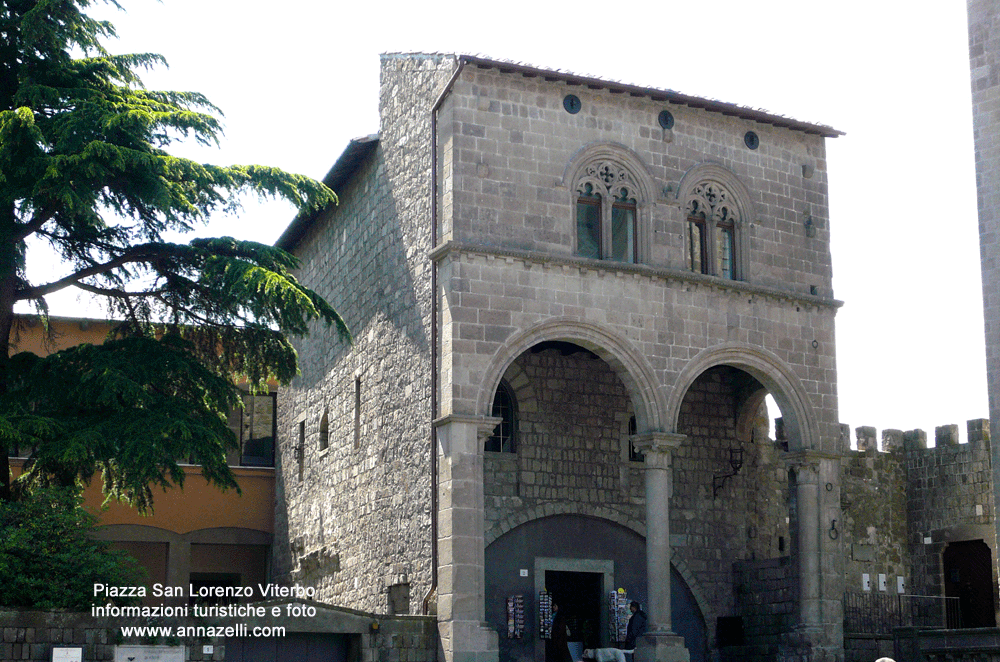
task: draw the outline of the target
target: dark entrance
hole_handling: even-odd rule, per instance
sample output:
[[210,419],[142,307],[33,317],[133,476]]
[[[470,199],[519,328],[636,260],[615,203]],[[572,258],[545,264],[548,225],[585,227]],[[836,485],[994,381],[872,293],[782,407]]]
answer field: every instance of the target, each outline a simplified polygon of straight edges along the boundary
[[596,648],[601,647],[602,632],[601,627],[603,575],[597,573],[558,571],[546,570],[545,575],[545,587],[552,595],[560,610],[564,615],[570,631],[569,642],[582,642],[585,648]]
[[992,573],[992,555],[989,546],[981,540],[950,543],[943,554],[945,593],[947,597],[958,598],[960,613],[960,627],[966,628],[989,627],[996,627]]

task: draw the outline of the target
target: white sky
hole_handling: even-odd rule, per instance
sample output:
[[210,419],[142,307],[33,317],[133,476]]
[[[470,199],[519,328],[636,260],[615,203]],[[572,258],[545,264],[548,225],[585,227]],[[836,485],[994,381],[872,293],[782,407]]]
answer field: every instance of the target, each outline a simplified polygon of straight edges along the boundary
[[[852,426],[913,429],[958,422],[965,440],[965,420],[988,416],[986,390],[965,5],[962,0],[921,3],[903,0],[722,0],[597,3],[511,0],[503,3],[382,1],[366,2],[179,0],[122,0],[127,13],[96,9],[115,23],[121,38],[109,47],[116,52],[152,51],[165,55],[172,68],[147,74],[148,87],[201,91],[226,112],[226,139],[220,150],[177,149],[173,151],[215,163],[264,163],[322,178],[351,138],[377,131],[378,55],[382,52],[411,51],[473,53],[719,99],[835,127],[848,135],[828,141],[835,296],[845,302],[837,317],[840,420]],[[217,219],[208,231],[273,243],[292,217],[285,205],[259,206],[251,199],[241,219]],[[76,314],[71,304],[53,304],[55,313]]]

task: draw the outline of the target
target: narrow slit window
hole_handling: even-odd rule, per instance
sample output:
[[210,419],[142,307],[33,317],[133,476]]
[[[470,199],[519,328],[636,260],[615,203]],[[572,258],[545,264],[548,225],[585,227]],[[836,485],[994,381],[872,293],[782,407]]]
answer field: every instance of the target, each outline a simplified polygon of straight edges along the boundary
[[356,449],[360,448],[361,426],[361,378],[355,378],[354,409],[354,448]]
[[329,445],[329,425],[328,414],[325,410],[321,420],[319,432],[319,449],[322,451],[327,449]]
[[294,450],[297,461],[298,469],[298,480],[302,482],[304,475],[304,459],[305,437],[305,421],[301,421],[299,425],[298,444]]

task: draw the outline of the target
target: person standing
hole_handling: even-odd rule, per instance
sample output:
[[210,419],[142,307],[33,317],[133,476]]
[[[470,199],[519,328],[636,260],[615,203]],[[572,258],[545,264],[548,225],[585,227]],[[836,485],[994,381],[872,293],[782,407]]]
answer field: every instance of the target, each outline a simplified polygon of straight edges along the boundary
[[546,641],[545,654],[545,658],[546,662],[573,662],[568,646],[568,627],[566,623],[564,615],[559,611],[559,606],[554,600],[552,603],[552,623],[551,638]]
[[631,615],[628,622],[624,650],[634,650],[636,645],[637,639],[645,633],[647,624],[647,616],[638,602],[632,601],[630,604]]

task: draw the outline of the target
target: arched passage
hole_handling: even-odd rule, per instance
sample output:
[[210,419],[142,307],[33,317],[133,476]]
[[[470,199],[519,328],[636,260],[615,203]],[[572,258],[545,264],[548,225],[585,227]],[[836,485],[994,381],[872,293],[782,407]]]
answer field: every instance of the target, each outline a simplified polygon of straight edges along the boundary
[[[836,518],[837,482],[836,459],[815,451],[818,440],[815,417],[808,395],[794,373],[770,352],[733,343],[711,348],[700,353],[679,375],[668,400],[667,423],[683,440],[673,453],[670,533],[675,555],[697,569],[698,582],[720,619],[725,619],[726,629],[720,629],[714,645],[744,645],[742,634],[734,644],[732,624],[737,621],[748,646],[762,647],[777,655],[773,632],[788,632],[817,618],[816,599],[823,591],[819,569],[824,555],[836,552],[835,545],[822,543],[819,528],[821,518]],[[786,433],[781,440],[771,434],[770,415],[763,403],[769,392],[778,404]]]
[[[532,519],[514,528],[492,542],[485,551],[486,594],[486,618],[491,628],[500,631],[500,659],[538,659],[538,593],[540,588],[549,589],[571,615],[570,630],[589,648],[611,645],[614,641],[609,627],[609,591],[623,588],[629,599],[646,604],[646,550],[644,537],[632,529],[604,519],[577,514],[562,514]],[[672,601],[692,662],[705,660],[707,633],[703,611],[697,600],[697,587],[689,587],[679,571],[672,569]],[[508,637],[507,597],[521,596],[525,629],[523,638]]]
[[676,430],[682,402],[694,381],[707,370],[715,366],[726,365],[742,370],[756,379],[775,399],[782,413],[790,450],[812,449],[818,447],[817,423],[811,413],[812,407],[809,397],[799,379],[781,359],[764,349],[741,343],[729,343],[708,348],[699,353],[677,376],[667,404],[665,418],[669,430]]
[[578,345],[605,361],[614,371],[625,386],[634,407],[638,430],[662,430],[661,413],[665,408],[658,382],[648,361],[626,340],[596,325],[566,318],[553,318],[513,337],[498,351],[486,368],[476,400],[476,413],[480,416],[490,416],[495,392],[501,378],[516,358],[534,346],[544,342],[563,341]]

